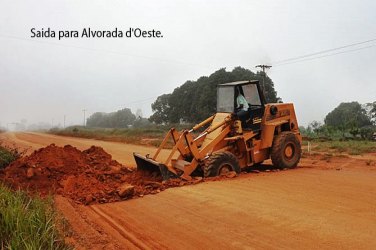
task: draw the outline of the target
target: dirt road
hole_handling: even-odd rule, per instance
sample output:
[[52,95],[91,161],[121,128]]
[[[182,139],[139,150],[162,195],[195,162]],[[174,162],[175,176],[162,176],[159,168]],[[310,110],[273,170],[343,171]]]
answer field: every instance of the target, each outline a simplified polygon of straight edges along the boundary
[[[135,166],[135,164],[133,156],[133,152],[137,152],[143,155],[150,154],[154,152],[156,148],[128,144],[115,142],[110,142],[80,138],[72,137],[66,137],[49,134],[33,133],[30,132],[26,133],[8,133],[0,134],[0,141],[2,141],[9,146],[16,145],[22,149],[25,149],[29,153],[36,149],[46,146],[53,143],[59,146],[63,146],[69,144],[76,147],[81,150],[86,149],[93,145],[103,147],[106,151],[112,155],[114,159],[128,166]],[[165,150],[162,154],[167,152]]]
[[[279,172],[263,172],[256,174],[244,174],[237,178],[223,181],[207,182],[198,185],[169,189],[156,195],[132,200],[102,205],[84,206],[73,204],[63,197],[56,197],[57,204],[72,226],[73,234],[70,240],[81,249],[246,249],[376,249],[376,166],[364,160],[348,158],[303,158],[299,169]],[[69,144],[84,149],[94,144],[102,147],[116,159],[124,164],[133,164],[132,152],[149,153],[154,149],[144,147],[92,140],[62,137],[41,134],[19,133],[0,135],[0,140],[12,141],[19,146],[37,148],[52,143],[59,145]]]

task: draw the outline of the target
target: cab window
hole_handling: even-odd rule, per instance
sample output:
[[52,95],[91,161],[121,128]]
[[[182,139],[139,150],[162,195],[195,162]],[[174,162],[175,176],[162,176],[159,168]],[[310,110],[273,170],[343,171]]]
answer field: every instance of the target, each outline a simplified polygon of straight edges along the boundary
[[257,85],[255,84],[249,84],[247,85],[243,85],[242,88],[244,95],[245,99],[246,97],[247,102],[253,106],[255,105],[260,106],[261,104],[261,102],[257,87]]

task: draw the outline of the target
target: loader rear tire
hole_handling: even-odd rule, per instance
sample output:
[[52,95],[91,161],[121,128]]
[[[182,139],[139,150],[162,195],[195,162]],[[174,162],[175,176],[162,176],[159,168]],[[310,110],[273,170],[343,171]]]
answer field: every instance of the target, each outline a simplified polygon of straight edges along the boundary
[[289,168],[289,169],[297,167],[301,156],[301,145],[297,137],[294,133],[290,132],[283,132],[274,138],[271,153],[271,159],[274,166],[282,169],[285,168]]
[[221,175],[225,175],[227,173],[231,171],[235,171],[238,175],[239,174],[241,170],[239,164],[235,155],[230,152],[218,152],[220,153],[215,153],[210,156],[206,163],[204,167],[204,177],[212,177]]

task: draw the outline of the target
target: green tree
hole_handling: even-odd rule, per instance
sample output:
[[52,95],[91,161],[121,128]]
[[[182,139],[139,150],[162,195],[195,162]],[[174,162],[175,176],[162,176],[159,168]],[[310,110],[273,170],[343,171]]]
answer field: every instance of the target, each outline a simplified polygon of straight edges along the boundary
[[151,124],[149,120],[150,119],[139,117],[138,119],[137,117],[133,124],[133,127],[136,128],[143,128],[147,127]]
[[310,130],[314,132],[317,136],[322,132],[323,132],[323,124],[320,122],[315,120],[311,122],[308,126],[308,130]]
[[326,125],[341,130],[343,134],[346,131],[351,131],[352,134],[356,134],[359,129],[364,126],[371,125],[370,118],[367,116],[366,111],[358,102],[349,102],[347,103],[342,103],[332,111],[328,113],[324,120]]
[[133,123],[136,119],[136,117],[131,111],[128,107],[123,109],[115,112],[109,113],[97,112],[90,116],[87,120],[87,126],[90,127],[113,128],[124,128],[128,126],[133,124]]
[[170,110],[169,101],[171,94],[165,94],[160,96],[159,96],[155,102],[151,105],[154,113],[150,116],[149,120],[158,124],[166,123],[169,122],[169,115],[171,111]]
[[87,119],[86,125],[89,127],[106,127],[107,123],[106,118],[107,120],[107,114],[102,112],[98,112],[94,113],[88,118]]
[[[224,69],[226,68],[219,69],[208,77],[206,76],[201,77],[195,81],[188,81],[179,87],[175,88],[172,94],[167,94],[159,96],[152,106],[153,115],[150,117],[150,121],[157,123],[173,123],[186,122],[193,123],[200,122],[216,112],[216,88],[218,84],[236,81],[247,80],[258,80],[262,81],[263,76],[263,72],[257,72],[256,74],[249,70],[241,67],[237,67],[229,72]],[[265,77],[265,96],[267,102],[276,102],[281,101],[276,92],[272,81],[269,77]]]
[[360,128],[359,132],[360,134],[362,139],[364,139],[371,140],[373,135],[376,131],[376,127],[374,126],[365,126],[361,128]]
[[375,124],[376,126],[376,101],[375,101],[371,103],[368,103],[364,104],[364,108],[366,111],[367,115],[370,119],[374,126]]

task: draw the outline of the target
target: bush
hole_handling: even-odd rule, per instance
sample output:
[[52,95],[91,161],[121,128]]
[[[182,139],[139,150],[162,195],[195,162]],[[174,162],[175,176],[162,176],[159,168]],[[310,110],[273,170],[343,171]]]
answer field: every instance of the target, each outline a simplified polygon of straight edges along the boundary
[[373,126],[367,126],[365,127],[360,128],[360,134],[362,139],[372,140],[374,138],[372,138],[375,131],[376,133],[376,128]]
[[0,146],[0,169],[1,169],[7,166],[12,162],[15,160],[19,157],[20,157],[21,153],[20,153],[16,150],[15,149],[11,149]]

